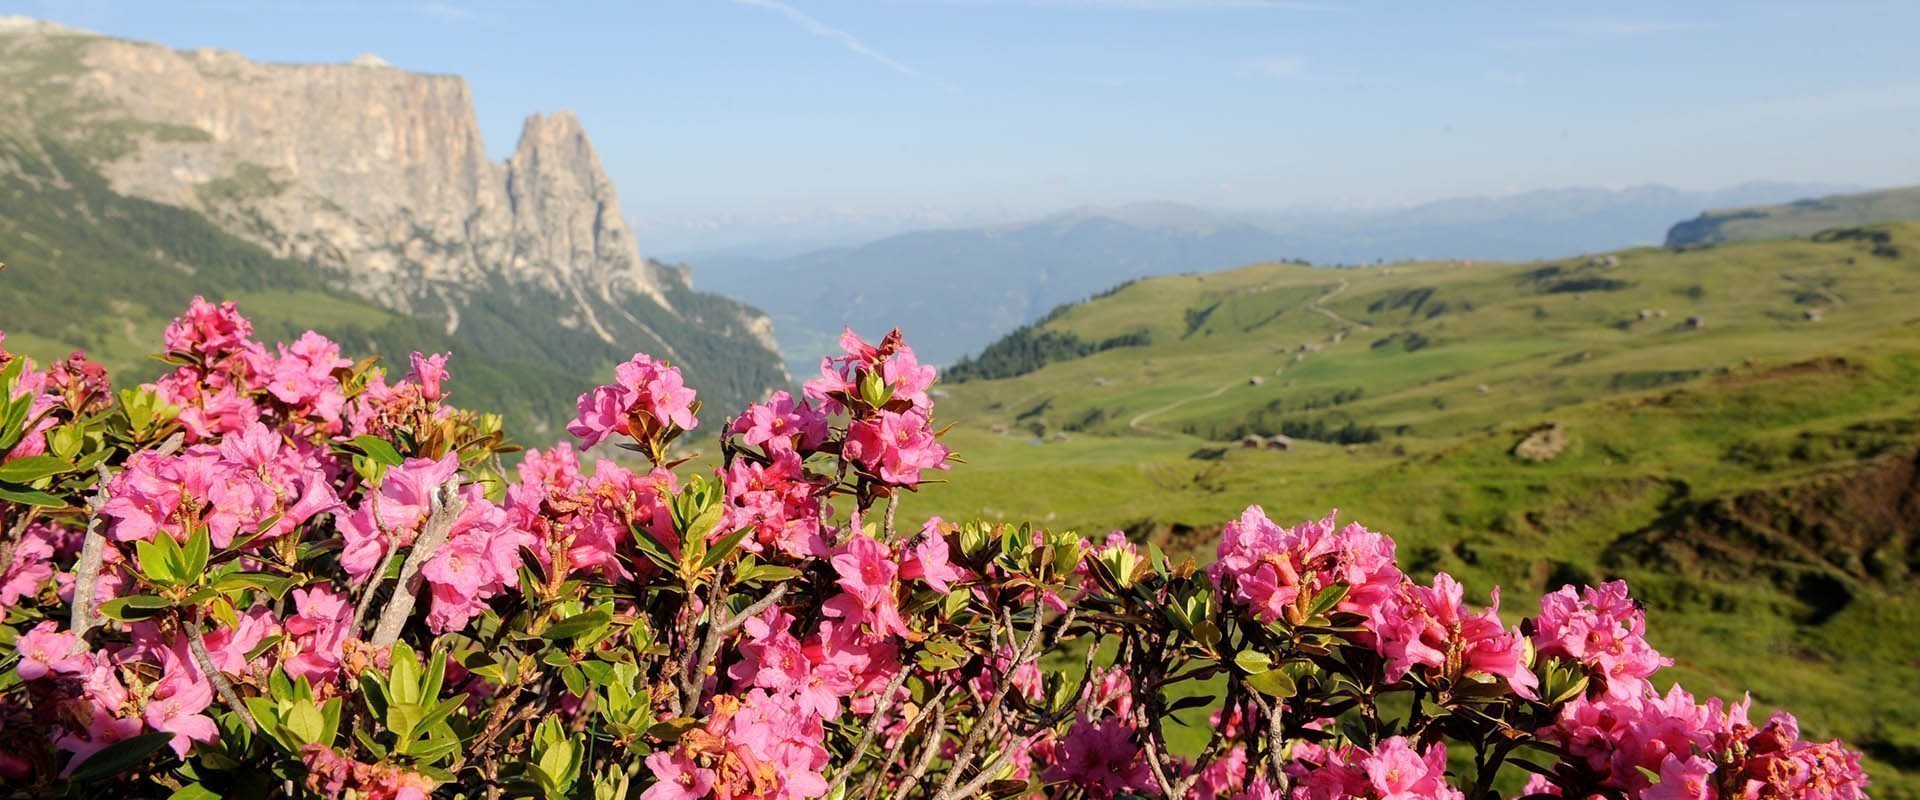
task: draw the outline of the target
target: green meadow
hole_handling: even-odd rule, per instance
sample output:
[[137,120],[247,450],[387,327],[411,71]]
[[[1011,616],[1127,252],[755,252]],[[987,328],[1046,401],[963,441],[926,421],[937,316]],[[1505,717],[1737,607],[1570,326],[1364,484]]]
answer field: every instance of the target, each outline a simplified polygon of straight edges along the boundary
[[[1033,521],[1096,535],[1116,528],[1207,562],[1220,524],[1254,502],[1283,523],[1339,512],[1398,539],[1403,565],[1419,579],[1445,569],[1483,597],[1496,583],[1508,587],[1504,613],[1513,621],[1533,611],[1532,597],[1559,585],[1626,577],[1649,608],[1652,638],[1677,664],[1670,673],[1699,696],[1752,691],[1757,713],[1789,708],[1814,735],[1843,737],[1867,751],[1880,797],[1920,797],[1920,596],[1913,576],[1920,559],[1920,222],[1874,226],[1859,235],[1732,244],[1678,252],[1654,248],[1528,264],[1441,262],[1338,269],[1279,264],[1144,280],[1051,315],[1038,331],[1095,342],[1127,334],[1147,342],[1059,360],[1027,358],[1018,377],[942,384],[941,413],[962,463],[905,505],[915,515]],[[1535,462],[1513,452],[1530,433],[1558,424],[1558,454]],[[1292,430],[1290,448],[1253,447],[1242,438]]]

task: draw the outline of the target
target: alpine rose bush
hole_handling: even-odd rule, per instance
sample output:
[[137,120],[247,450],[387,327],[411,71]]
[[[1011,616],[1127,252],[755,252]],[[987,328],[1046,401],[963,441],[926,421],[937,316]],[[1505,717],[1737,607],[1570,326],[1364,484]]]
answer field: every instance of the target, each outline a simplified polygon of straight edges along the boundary
[[[1444,573],[1416,580],[1399,567],[1392,538],[1333,516],[1282,526],[1255,506],[1225,526],[1215,559],[1204,569],[1113,533],[1096,540],[1024,526],[898,520],[900,501],[952,465],[929,391],[936,378],[895,330],[873,344],[850,332],[798,395],[780,391],[724,421],[711,458],[683,449],[700,407],[676,366],[639,354],[579,400],[570,442],[524,452],[510,470],[499,418],[452,407],[448,356],[414,354],[398,375],[310,331],[291,344],[265,346],[236,306],[196,300],[164,333],[166,375],[114,393],[103,370],[79,355],[45,367],[0,351],[0,787],[13,796],[640,798],[644,800],[1005,797],[1329,799],[1542,798],[1864,798],[1859,753],[1806,736],[1784,711],[1756,721],[1749,700],[1699,699],[1658,676],[1668,663],[1646,640],[1647,617],[1623,583],[1557,589],[1524,619]],[[1207,722],[1205,746],[1176,752],[1165,733],[1178,714]],[[604,441],[635,454],[589,458]]]

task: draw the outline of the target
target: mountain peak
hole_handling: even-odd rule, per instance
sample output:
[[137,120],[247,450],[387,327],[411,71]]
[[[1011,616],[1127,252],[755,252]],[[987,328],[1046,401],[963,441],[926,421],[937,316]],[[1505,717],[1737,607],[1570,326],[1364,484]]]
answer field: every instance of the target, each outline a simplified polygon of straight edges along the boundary
[[0,35],[38,34],[43,35],[96,35],[90,31],[21,15],[0,15]]

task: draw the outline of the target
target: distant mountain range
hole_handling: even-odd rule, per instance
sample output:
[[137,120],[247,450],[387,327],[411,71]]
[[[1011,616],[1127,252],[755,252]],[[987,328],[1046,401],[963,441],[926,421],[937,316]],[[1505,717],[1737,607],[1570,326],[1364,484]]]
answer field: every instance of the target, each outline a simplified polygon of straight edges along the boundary
[[803,373],[846,324],[874,336],[897,323],[926,359],[947,364],[1057,307],[1138,277],[1212,270],[1263,261],[1303,260],[1316,264],[1351,264],[1390,260],[1463,258],[1509,260],[1555,257],[1659,242],[1669,225],[1707,209],[1786,201],[1843,188],[1815,184],[1749,183],[1723,190],[1698,192],[1658,186],[1546,190],[1501,197],[1461,198],[1383,211],[1227,212],[1169,203],[1079,208],[1027,223],[918,231],[776,259],[715,255],[695,263],[704,289],[739,298],[772,314],[791,369]]

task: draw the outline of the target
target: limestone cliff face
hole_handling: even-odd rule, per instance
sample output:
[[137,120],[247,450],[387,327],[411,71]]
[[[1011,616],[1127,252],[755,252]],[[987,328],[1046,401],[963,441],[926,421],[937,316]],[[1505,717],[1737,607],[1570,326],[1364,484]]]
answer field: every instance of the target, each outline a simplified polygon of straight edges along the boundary
[[[396,310],[442,319],[452,332],[477,293],[505,287],[555,295],[562,323],[612,344],[621,334],[615,316],[671,346],[670,338],[629,314],[631,301],[649,302],[672,312],[671,292],[688,288],[684,276],[640,257],[611,183],[578,119],[568,111],[528,117],[515,153],[504,164],[488,161],[467,84],[461,77],[408,73],[370,56],[328,65],[262,64],[223,50],[176,51],[162,46],[106,38],[16,19],[0,26],[0,79],[16,97],[0,106],[36,104],[15,119],[62,119],[65,127],[41,125],[37,136],[98,136],[110,128],[118,139],[98,148],[100,171],[120,193],[198,210],[226,229],[280,256],[315,265],[338,285]],[[765,318],[747,309],[733,323],[743,330],[766,330]]]

